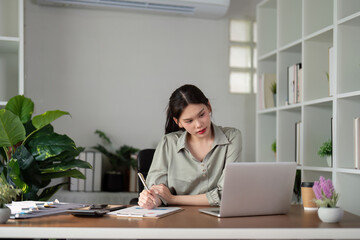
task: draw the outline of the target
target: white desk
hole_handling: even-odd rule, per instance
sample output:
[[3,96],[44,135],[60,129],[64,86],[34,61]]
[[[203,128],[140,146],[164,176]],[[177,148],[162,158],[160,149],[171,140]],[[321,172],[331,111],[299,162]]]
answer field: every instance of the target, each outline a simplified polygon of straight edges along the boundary
[[63,215],[23,220],[11,220],[6,224],[0,224],[0,238],[69,238],[73,239],[77,238],[94,239],[167,239],[200,239],[360,239],[360,217],[346,212],[343,219],[339,224],[330,224],[322,223],[318,218],[316,212],[311,212],[305,213],[300,206],[293,206],[287,215],[262,216],[254,217],[222,218],[221,219],[203,214],[197,211],[198,207],[184,207],[183,211],[158,219],[128,218],[106,216],[98,218],[81,218],[70,215]]

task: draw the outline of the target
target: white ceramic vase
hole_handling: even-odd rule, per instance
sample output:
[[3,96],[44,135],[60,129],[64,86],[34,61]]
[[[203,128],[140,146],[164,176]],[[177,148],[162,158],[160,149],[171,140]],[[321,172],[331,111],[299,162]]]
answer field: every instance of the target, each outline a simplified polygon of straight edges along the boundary
[[318,215],[321,221],[325,222],[326,223],[334,223],[338,222],[342,219],[344,212],[340,207],[331,208],[325,207],[320,207],[318,210]]
[[0,224],[2,224],[6,223],[10,216],[11,212],[11,210],[7,207],[3,208],[0,208]]
[[332,167],[332,156],[330,155],[328,156],[326,156],[327,165],[328,167]]

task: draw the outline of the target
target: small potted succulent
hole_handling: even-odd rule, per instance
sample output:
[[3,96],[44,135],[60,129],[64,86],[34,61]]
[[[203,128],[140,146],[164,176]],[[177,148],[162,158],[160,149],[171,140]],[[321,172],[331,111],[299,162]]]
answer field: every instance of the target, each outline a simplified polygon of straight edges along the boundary
[[318,213],[319,218],[324,222],[331,222],[329,223],[339,222],[343,216],[343,211],[337,204],[339,197],[338,193],[336,192],[332,182],[330,179],[325,179],[322,175],[319,180],[314,182],[313,188],[316,198],[314,201],[319,208]]
[[327,164],[330,168],[332,165],[332,160],[331,162],[332,154],[332,142],[333,141],[329,140],[325,142],[324,142],[320,147],[318,151],[318,155],[321,157],[325,157],[327,162]]
[[6,204],[11,203],[12,200],[16,199],[16,198],[21,192],[21,190],[20,189],[16,189],[11,185],[6,182],[1,176],[0,178],[0,224],[2,224],[6,223],[9,218],[11,213],[10,209],[6,206]]

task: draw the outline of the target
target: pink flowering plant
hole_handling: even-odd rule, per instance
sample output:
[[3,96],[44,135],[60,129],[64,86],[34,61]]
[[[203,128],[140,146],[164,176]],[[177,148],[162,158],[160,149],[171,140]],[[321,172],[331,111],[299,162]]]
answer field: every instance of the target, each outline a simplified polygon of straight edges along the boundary
[[315,194],[316,198],[314,201],[317,205],[318,207],[322,207],[335,208],[339,197],[334,188],[332,181],[329,179],[326,180],[322,175],[319,180],[320,181],[315,181],[313,186],[313,190]]

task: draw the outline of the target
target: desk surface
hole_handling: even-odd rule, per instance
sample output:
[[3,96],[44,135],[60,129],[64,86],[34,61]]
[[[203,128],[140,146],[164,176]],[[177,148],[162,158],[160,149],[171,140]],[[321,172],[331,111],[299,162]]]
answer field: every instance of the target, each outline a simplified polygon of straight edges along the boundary
[[98,218],[83,218],[75,217],[69,214],[21,220],[9,220],[7,224],[0,224],[0,238],[72,238],[105,239],[134,238],[139,239],[143,238],[150,239],[174,238],[191,239],[197,238],[208,239],[239,239],[244,238],[248,239],[275,238],[325,239],[358,239],[360,236],[360,217],[349,213],[345,213],[344,217],[340,223],[334,224],[323,223],[318,219],[316,211],[305,212],[301,206],[292,206],[290,212],[285,215],[261,216],[252,217],[218,218],[214,217],[198,212],[198,207],[190,206],[185,206],[183,211],[158,219],[130,218],[117,217],[113,216],[106,216]]

